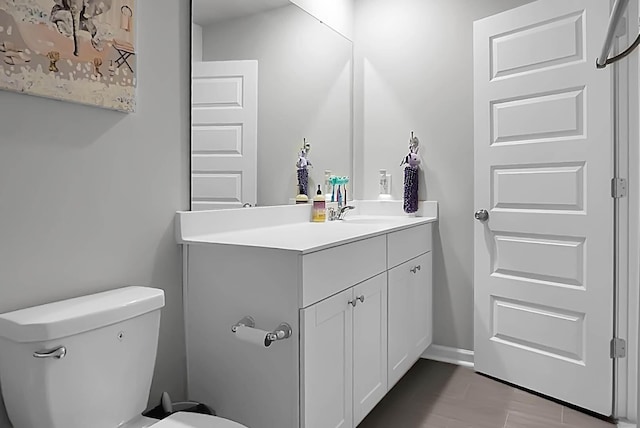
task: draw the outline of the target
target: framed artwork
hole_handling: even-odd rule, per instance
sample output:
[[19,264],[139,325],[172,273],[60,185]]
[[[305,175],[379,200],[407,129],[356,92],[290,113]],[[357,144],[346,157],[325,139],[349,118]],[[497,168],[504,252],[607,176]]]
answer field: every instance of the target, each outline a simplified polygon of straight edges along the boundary
[[136,78],[135,0],[0,0],[0,89],[128,112],[135,112]]

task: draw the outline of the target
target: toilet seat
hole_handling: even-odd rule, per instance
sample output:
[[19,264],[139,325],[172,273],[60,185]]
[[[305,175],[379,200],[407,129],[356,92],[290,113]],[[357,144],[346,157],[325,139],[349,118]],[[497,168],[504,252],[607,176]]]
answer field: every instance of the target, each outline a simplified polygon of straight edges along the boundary
[[153,425],[149,428],[248,428],[230,420],[214,416],[208,415],[184,412],[178,412]]

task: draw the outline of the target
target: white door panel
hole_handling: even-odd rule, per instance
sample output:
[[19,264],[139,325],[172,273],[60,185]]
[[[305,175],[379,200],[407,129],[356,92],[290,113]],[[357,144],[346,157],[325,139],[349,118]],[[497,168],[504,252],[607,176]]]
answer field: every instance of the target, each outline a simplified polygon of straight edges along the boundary
[[412,278],[414,290],[413,305],[413,357],[417,360],[432,343],[433,333],[433,284],[432,251],[415,259]]
[[432,341],[432,254],[429,252],[388,270],[388,382],[389,388],[393,387],[420,357]]
[[353,308],[348,302],[353,299],[353,289],[349,289],[300,311],[302,326],[302,355],[300,360],[302,365],[302,417],[305,428],[353,428],[353,409],[352,405],[353,379]]
[[475,208],[489,211],[489,221],[475,223],[475,367],[478,371],[608,416],[612,408],[612,361],[608,352],[613,329],[613,202],[610,185],[613,174],[611,71],[595,69],[595,61],[607,28],[610,2],[599,0],[540,0],[519,8],[478,21],[474,27]]
[[354,426],[357,426],[385,395],[387,391],[387,278],[385,274],[381,274],[354,287],[354,298],[361,298],[353,312],[353,408]]
[[255,205],[257,198],[257,61],[226,61],[222,62],[193,62],[192,104],[192,142],[191,151],[192,193],[191,198],[192,210],[231,208],[237,208],[248,202]]
[[413,341],[414,337],[411,330],[413,326],[413,303],[414,303],[412,274],[410,270],[414,265],[410,261],[388,270],[388,387],[392,388],[411,367],[415,361],[413,357],[414,345]]

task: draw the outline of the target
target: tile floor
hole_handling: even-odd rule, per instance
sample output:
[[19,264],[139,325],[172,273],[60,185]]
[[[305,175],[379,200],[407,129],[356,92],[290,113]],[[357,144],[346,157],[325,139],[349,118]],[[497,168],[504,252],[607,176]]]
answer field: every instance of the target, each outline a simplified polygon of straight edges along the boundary
[[594,418],[561,405],[477,374],[469,369],[448,364],[421,359],[414,366],[398,383],[357,428],[615,428],[613,424]]

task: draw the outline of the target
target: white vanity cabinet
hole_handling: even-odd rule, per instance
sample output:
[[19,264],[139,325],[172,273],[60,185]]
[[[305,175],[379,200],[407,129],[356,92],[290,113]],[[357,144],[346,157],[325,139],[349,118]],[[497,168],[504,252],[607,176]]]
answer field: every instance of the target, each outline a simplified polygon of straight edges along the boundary
[[[265,232],[242,231],[234,234],[237,244],[227,235],[219,235],[184,245],[185,275],[185,313],[187,356],[188,398],[209,404],[222,416],[252,428],[355,428],[420,356],[431,341],[431,292],[431,220],[413,220],[402,226],[394,224],[354,239],[311,249],[272,247],[266,244]],[[247,315],[255,320],[255,328],[270,331],[284,321],[292,327],[292,337],[274,342],[269,348],[241,340],[230,328]],[[365,230],[364,226],[349,229],[347,224],[326,224],[268,229],[273,235],[314,228],[339,235],[348,230]]]

